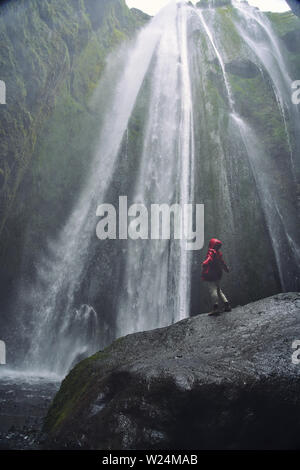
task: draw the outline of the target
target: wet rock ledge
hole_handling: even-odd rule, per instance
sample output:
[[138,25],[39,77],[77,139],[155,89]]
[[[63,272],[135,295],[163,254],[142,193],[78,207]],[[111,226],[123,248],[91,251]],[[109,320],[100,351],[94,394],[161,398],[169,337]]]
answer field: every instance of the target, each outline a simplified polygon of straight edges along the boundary
[[169,327],[130,335],[116,341],[106,349],[78,364],[65,379],[48,413],[44,428],[47,434],[46,448],[99,449],[111,450],[130,449],[300,449],[300,364],[293,364],[293,342],[300,339],[300,293],[287,293],[278,295],[236,308],[232,312],[212,317],[201,315],[186,319]]

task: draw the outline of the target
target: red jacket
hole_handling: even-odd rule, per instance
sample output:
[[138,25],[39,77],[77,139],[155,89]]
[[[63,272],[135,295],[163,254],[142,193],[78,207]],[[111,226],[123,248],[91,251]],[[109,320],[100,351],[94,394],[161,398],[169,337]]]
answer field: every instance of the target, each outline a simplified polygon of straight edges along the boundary
[[224,262],[222,253],[219,248],[222,246],[222,242],[217,239],[211,239],[209,243],[209,247],[205,261],[202,264],[202,280],[207,281],[217,281],[222,278],[223,270],[229,273],[229,270],[225,262]]

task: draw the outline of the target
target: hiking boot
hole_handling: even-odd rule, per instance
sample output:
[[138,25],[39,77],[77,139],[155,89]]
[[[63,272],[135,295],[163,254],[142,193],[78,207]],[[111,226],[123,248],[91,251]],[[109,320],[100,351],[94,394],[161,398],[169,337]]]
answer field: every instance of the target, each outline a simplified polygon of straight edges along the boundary
[[232,311],[231,304],[230,306],[229,302],[225,302],[224,307],[224,311],[226,312],[230,312]]
[[216,304],[213,306],[213,310],[207,315],[214,315],[220,313],[219,307],[218,304]]

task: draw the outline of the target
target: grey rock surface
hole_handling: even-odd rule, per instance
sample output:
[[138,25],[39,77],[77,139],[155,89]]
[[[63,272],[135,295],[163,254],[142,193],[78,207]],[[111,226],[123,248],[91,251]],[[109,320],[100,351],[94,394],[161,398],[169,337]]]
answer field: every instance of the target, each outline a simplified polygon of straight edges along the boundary
[[186,319],[169,327],[130,335],[115,341],[110,347],[77,365],[66,378],[49,411],[44,427],[48,435],[47,448],[121,449],[300,449],[300,365],[292,362],[293,342],[300,339],[300,293],[289,293],[278,295],[236,308],[232,312],[213,316],[201,315]]
[[300,16],[300,4],[299,0],[286,0],[286,2],[291,9],[295,15]]

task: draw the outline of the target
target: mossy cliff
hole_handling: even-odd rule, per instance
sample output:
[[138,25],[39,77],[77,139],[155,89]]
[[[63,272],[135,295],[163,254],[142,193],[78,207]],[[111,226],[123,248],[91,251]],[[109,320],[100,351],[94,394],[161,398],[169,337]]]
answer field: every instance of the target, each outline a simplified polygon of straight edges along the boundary
[[[208,8],[213,2],[202,1],[197,4],[211,31],[216,45],[224,62],[224,67],[234,103],[235,110],[253,131],[259,143],[261,155],[255,150],[257,176],[253,171],[253,158],[248,158],[236,129],[230,119],[228,100],[223,71],[210,40],[196,18],[191,28],[191,66],[193,79],[194,111],[196,147],[197,200],[205,203],[205,241],[219,233],[226,248],[227,259],[232,268],[231,276],[224,278],[224,286],[233,302],[237,304],[277,292],[281,289],[273,250],[270,242],[262,193],[257,192],[257,186],[267,188],[280,199],[280,207],[285,207],[285,214],[297,207],[297,186],[292,183],[293,177],[289,171],[290,151],[286,134],[290,133],[290,143],[297,155],[294,126],[295,120],[291,103],[291,90],[286,93],[286,128],[278,102],[273,81],[276,69],[270,74],[259,58],[258,50],[253,51],[247,42],[246,35],[252,33],[249,25],[230,1],[220,1],[217,8]],[[283,13],[268,13],[267,17],[286,64],[285,72],[295,81],[300,75],[300,53],[294,42],[300,30],[300,19],[291,12]],[[199,258],[195,257],[193,274],[192,311],[197,313],[206,296],[206,287],[200,282],[199,263]],[[272,51],[273,45],[266,33],[257,28],[263,41],[269,41],[264,46]],[[291,278],[296,281],[291,289],[298,290],[299,280],[296,270],[291,269]],[[263,181],[264,185],[258,185],[258,179],[264,174],[273,176]],[[231,136],[236,134],[236,143]]]
[[[149,18],[140,11],[128,9],[124,0],[54,0],[48,1],[29,0],[9,3],[2,8],[3,14],[0,19],[1,61],[1,79],[7,83],[7,106],[1,106],[0,172],[1,198],[0,310],[9,317],[8,303],[13,297],[21,272],[23,282],[34,285],[37,259],[43,259],[40,248],[46,251],[48,240],[55,240],[76,202],[93,155],[106,102],[102,95],[95,100],[99,79],[103,77],[108,53],[118,50],[114,73],[110,73],[111,83],[104,80],[104,94],[112,94],[118,75],[128,57],[117,47],[132,36]],[[295,196],[294,183],[290,170],[290,151],[287,134],[291,135],[290,146],[295,150],[296,146],[290,110],[286,109],[286,123],[283,118],[271,73],[262,64],[258,55],[247,43],[244,32],[252,33],[248,23],[229,0],[201,0],[197,8],[189,8],[188,43],[195,129],[195,201],[205,204],[205,242],[217,234],[226,246],[226,258],[232,269],[231,275],[224,280],[224,288],[235,305],[271,295],[282,289],[273,240],[264,209],[264,194],[259,190],[248,153],[238,128],[232,117],[224,74],[225,70],[235,103],[235,112],[253,129],[262,149],[257,159],[261,165],[257,173],[269,175],[270,192],[280,196],[279,210],[293,221]],[[113,337],[115,333],[116,310],[126,259],[126,247],[113,241],[113,248],[104,242],[101,246],[89,246],[90,261],[78,290],[78,305],[89,304],[109,323],[109,334]],[[151,93],[151,65],[140,91],[123,140],[112,183],[108,190],[107,201],[117,202],[120,194],[132,196],[139,173]],[[268,15],[291,77],[297,80],[300,75],[300,54],[295,45],[300,29],[300,18],[290,13]],[[205,255],[205,248],[193,258],[191,314],[196,314],[209,308],[204,283],[200,283],[201,262]],[[299,274],[294,263],[279,246],[281,259],[287,259],[284,272],[292,280],[288,288],[296,291]],[[198,15],[203,15],[211,31],[224,63],[224,71],[210,39]],[[261,39],[272,52],[272,42],[264,32]],[[26,294],[22,295],[22,314],[26,309]],[[278,238],[290,237],[290,232]],[[19,310],[14,304],[14,313]]]
[[89,105],[89,101],[104,71],[107,55],[121,43],[133,36],[150,17],[137,10],[128,10],[124,0],[54,0],[48,1],[26,0],[9,2],[1,6],[0,29],[0,78],[6,82],[7,94],[7,106],[0,106],[0,216],[1,264],[0,280],[6,297],[13,289],[13,283],[20,271],[21,255],[25,243],[24,234],[27,230],[31,245],[41,244],[41,237],[52,231],[63,222],[80,186],[97,135],[98,121],[101,117],[101,108],[94,110]]
[[[231,274],[223,279],[225,289],[235,305],[271,295],[281,290],[278,269],[262,204],[262,196],[258,192],[251,164],[237,130],[230,119],[228,100],[222,69],[209,39],[199,20],[198,9],[191,13],[188,30],[188,44],[190,60],[190,70],[194,109],[195,157],[195,182],[196,202],[205,204],[205,241],[218,234],[224,243],[226,258],[231,268]],[[223,60],[226,73],[238,113],[252,128],[263,149],[262,161],[263,171],[272,175],[272,190],[279,194],[288,212],[295,204],[295,191],[288,168],[290,158],[285,126],[272,83],[272,79],[255,54],[247,44],[237,27],[243,24],[237,11],[229,1],[220,1],[216,8],[207,8],[203,2],[201,12],[206,19]],[[117,206],[119,194],[127,194],[130,200],[139,174],[151,94],[151,71],[144,83],[136,103],[116,166],[114,177],[107,199]],[[103,250],[96,248],[89,266],[85,289],[95,308],[105,313],[110,326],[110,331],[114,331],[115,311],[115,299],[119,298],[124,259],[121,249],[126,250],[126,245],[107,244]],[[286,33],[298,31],[300,20],[290,12],[281,14],[268,14],[292,77],[300,76],[299,50],[289,51],[285,38]],[[206,247],[193,258],[191,314],[205,312],[211,307],[205,284],[200,281],[201,262],[205,256]],[[291,289],[297,290],[298,277],[292,262],[289,267],[290,278],[296,280]],[[287,127],[291,132],[292,120],[287,119]],[[111,263],[110,259],[117,259],[119,263]]]

